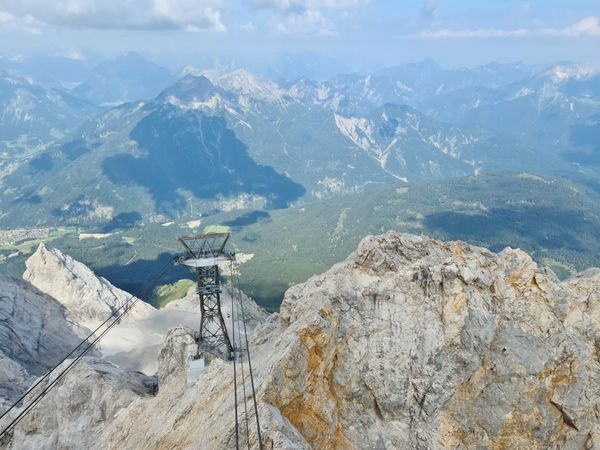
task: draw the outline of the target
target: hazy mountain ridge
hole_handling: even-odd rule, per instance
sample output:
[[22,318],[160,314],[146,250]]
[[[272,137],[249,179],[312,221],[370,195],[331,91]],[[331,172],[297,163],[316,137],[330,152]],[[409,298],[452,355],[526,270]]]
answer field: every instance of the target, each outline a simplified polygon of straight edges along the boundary
[[31,80],[5,71],[0,71],[0,140],[7,141],[16,140],[23,136],[28,140],[45,142],[62,137],[69,131],[79,126],[86,120],[101,112],[101,108],[90,102],[78,98],[64,91],[53,88],[47,88],[35,83]]
[[[108,220],[117,215],[136,211],[146,217],[156,214],[166,218],[175,217],[185,209],[197,212],[226,209],[229,201],[244,207],[282,207],[308,193],[307,198],[324,198],[341,193],[362,191],[368,186],[401,181],[422,180],[500,170],[524,170],[550,174],[557,162],[510,137],[471,126],[451,126],[431,119],[414,110],[389,104],[372,109],[362,117],[337,112],[325,105],[308,102],[297,85],[287,90],[242,70],[231,73],[210,72],[203,76],[188,68],[188,74],[150,101],[125,104],[104,114],[61,143],[40,155],[4,181],[13,197],[0,199],[3,211],[18,210],[28,205],[38,205],[30,223],[38,225],[52,223],[57,219],[88,222],[104,216]],[[353,121],[369,125],[376,134],[362,140],[356,138],[356,133],[364,134],[366,130],[349,124]],[[75,196],[57,185],[66,181],[77,187]],[[217,178],[232,175],[235,182],[220,185]]]
[[[481,67],[445,70],[429,59],[419,63],[385,69],[366,75],[355,74],[338,76],[327,81],[319,82],[304,79],[291,86],[289,92],[296,98],[308,104],[324,107],[343,115],[365,115],[374,108],[388,103],[407,104],[433,118],[462,126],[474,123],[486,128],[512,134],[518,139],[540,151],[552,153],[555,158],[575,144],[569,139],[575,126],[588,121],[597,122],[600,109],[600,75],[598,69],[584,65],[567,63],[551,65],[545,68],[520,64],[489,64]],[[583,157],[578,162],[584,167],[589,159]]]
[[112,105],[129,101],[152,98],[168,85],[172,78],[169,70],[148,61],[136,53],[129,53],[114,60],[101,63],[94,68],[88,76],[78,86],[73,89],[73,94],[99,104]]
[[[481,123],[488,123],[489,119],[483,114],[486,107],[492,108],[496,105],[495,111],[498,115],[495,128],[502,127],[506,130],[521,134],[526,136],[527,129],[537,122],[536,132],[542,133],[541,126],[545,126],[552,136],[558,136],[565,131],[565,125],[570,125],[577,121],[581,121],[596,113],[599,105],[600,93],[597,89],[600,78],[600,72],[584,66],[570,66],[556,65],[528,79],[508,85],[497,91],[498,96],[494,102],[487,103],[483,102],[470,114],[462,120],[475,121],[477,116],[481,117]],[[551,114],[556,114],[567,123],[563,125],[559,122],[554,122],[562,126],[557,129],[549,122],[540,119],[551,118]],[[505,104],[512,105],[512,114],[517,116],[508,121],[508,114],[500,109]],[[529,121],[522,121],[526,118],[525,114],[529,114]],[[520,108],[529,108],[524,111]]]
[[[159,214],[176,215],[191,201],[193,208],[227,208],[223,202],[238,201],[245,207],[280,207],[305,193],[302,187],[265,165],[258,164],[247,156],[246,146],[229,129],[220,111],[198,101],[211,100],[217,93],[226,98],[225,107],[231,102],[234,96],[215,86],[203,77],[185,77],[181,82],[163,92],[154,101],[125,104],[101,116],[74,135],[75,139],[58,144],[33,159],[5,179],[4,184],[12,188],[2,202],[7,208],[19,210],[36,204],[38,224],[56,221],[111,219],[116,215],[134,210],[145,215]],[[115,190],[130,191],[129,195],[114,196]],[[140,189],[147,189],[142,201],[138,198]],[[228,177],[234,174],[239,178],[232,183]],[[197,182],[207,176],[205,183]],[[61,190],[60,184],[70,187]]]
[[510,169],[515,169],[515,159],[523,170],[536,171],[541,173],[550,171],[541,154],[515,141],[511,141],[510,137],[490,132],[480,127],[457,127],[445,126],[423,115],[409,107],[387,104],[375,110],[365,118],[345,117],[335,114],[336,123],[342,134],[368,153],[381,164],[382,169],[403,181],[428,179],[434,177],[447,177]]
[[[518,63],[514,64],[502,64],[494,63],[479,67],[455,69],[443,69],[429,58],[418,63],[386,68],[367,74],[343,74],[321,82],[304,79],[299,80],[289,88],[291,92],[298,93],[309,90],[301,95],[305,100],[331,108],[341,113],[352,114],[361,114],[387,103],[406,104],[420,110],[430,99],[466,88],[481,88],[494,89],[523,79],[535,73],[535,68]],[[303,90],[302,85],[306,86]]]

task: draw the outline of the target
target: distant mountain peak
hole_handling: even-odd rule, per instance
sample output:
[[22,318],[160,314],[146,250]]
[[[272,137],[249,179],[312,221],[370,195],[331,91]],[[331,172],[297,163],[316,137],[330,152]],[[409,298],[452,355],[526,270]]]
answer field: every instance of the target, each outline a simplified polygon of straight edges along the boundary
[[76,87],[73,92],[77,95],[100,104],[112,104],[154,97],[166,86],[171,82],[171,74],[169,70],[145,59],[141,54],[130,52],[115,59],[102,62],[94,68],[89,77]]
[[549,79],[553,82],[559,84],[572,80],[576,80],[579,81],[588,79],[600,74],[600,70],[597,69],[590,66],[578,65],[557,64],[542,72],[537,78],[544,78]]
[[435,60],[434,61],[431,57],[427,57],[423,59],[423,60],[416,64],[417,65],[423,68],[430,70],[436,71],[441,70],[441,68]]
[[213,84],[209,78],[202,74],[189,74],[180,79],[178,82],[161,92],[157,98],[158,102],[164,102],[173,103],[171,99],[176,98],[180,102],[206,102],[217,95],[223,98],[228,98],[229,94],[221,88]]
[[272,81],[264,79],[242,68],[230,72],[214,71],[207,71],[203,73],[216,85],[228,91],[249,99],[269,103],[281,103],[284,99],[286,92],[276,83]]

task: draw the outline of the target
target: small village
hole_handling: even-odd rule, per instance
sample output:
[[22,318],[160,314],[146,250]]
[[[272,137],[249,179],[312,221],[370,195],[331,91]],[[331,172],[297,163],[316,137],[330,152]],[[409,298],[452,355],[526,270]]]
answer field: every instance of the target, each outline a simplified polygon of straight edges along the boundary
[[0,230],[0,246],[14,245],[30,240],[35,240],[47,238],[49,234],[52,230],[52,228],[36,228],[26,229],[25,228],[21,229]]

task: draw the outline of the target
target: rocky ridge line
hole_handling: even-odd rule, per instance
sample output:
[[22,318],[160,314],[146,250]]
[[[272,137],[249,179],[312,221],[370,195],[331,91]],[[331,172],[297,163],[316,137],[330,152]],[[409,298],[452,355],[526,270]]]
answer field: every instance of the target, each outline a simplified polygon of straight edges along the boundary
[[[326,272],[288,290],[280,310],[254,331],[252,347],[260,415],[266,447],[275,449],[518,448],[593,448],[600,445],[600,365],[596,343],[600,342],[600,270],[592,269],[561,282],[550,272],[540,269],[523,251],[507,249],[498,254],[459,242],[444,243],[422,237],[390,232],[381,236],[364,238],[355,253]],[[233,447],[232,383],[229,363],[216,360],[191,388],[181,382],[191,330],[179,328],[170,333],[160,353],[159,390],[156,395],[140,395],[87,432],[97,435],[90,448],[136,449],[142,441],[146,448],[190,448],[223,449]],[[50,424],[27,421],[16,430],[8,448],[52,448],[34,445],[37,436],[54,436],[51,445],[74,449],[67,444],[83,439],[81,423],[96,407],[77,395],[75,379],[69,393],[73,396],[69,416],[59,407],[56,393],[40,404],[39,414],[61,420],[59,433]],[[104,386],[90,387],[83,379],[78,383],[101,393]],[[89,362],[80,369],[96,373]],[[251,441],[256,449],[256,434],[251,432]]]

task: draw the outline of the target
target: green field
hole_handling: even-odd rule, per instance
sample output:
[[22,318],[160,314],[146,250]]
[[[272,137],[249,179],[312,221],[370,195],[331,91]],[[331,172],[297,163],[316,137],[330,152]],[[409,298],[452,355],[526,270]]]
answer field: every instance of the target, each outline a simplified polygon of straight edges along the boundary
[[159,286],[154,290],[152,298],[148,301],[157,308],[161,308],[165,306],[170,302],[184,297],[187,293],[190,287],[194,284],[192,280],[183,279],[173,283]]
[[[461,178],[438,182],[389,188],[345,196],[300,207],[267,211],[237,211],[204,217],[199,231],[227,228],[233,231],[232,243],[237,251],[255,256],[242,265],[242,284],[245,291],[268,309],[276,311],[287,288],[327,269],[350,254],[364,236],[394,230],[426,235],[443,240],[462,240],[497,251],[509,246],[526,250],[539,262],[551,268],[563,278],[573,271],[600,265],[600,196],[584,187],[524,174],[501,174]],[[145,223],[136,227],[117,231],[101,239],[80,239],[76,232],[53,238],[52,244],[85,263],[120,287],[139,294],[157,271],[182,249],[176,238],[191,233],[186,219],[164,226],[159,223]],[[182,284],[160,290],[149,300],[159,306],[184,292]],[[26,254],[3,261],[0,270],[12,276],[21,276]],[[173,283],[182,278],[191,278],[191,273],[180,267],[174,267],[159,284]]]

